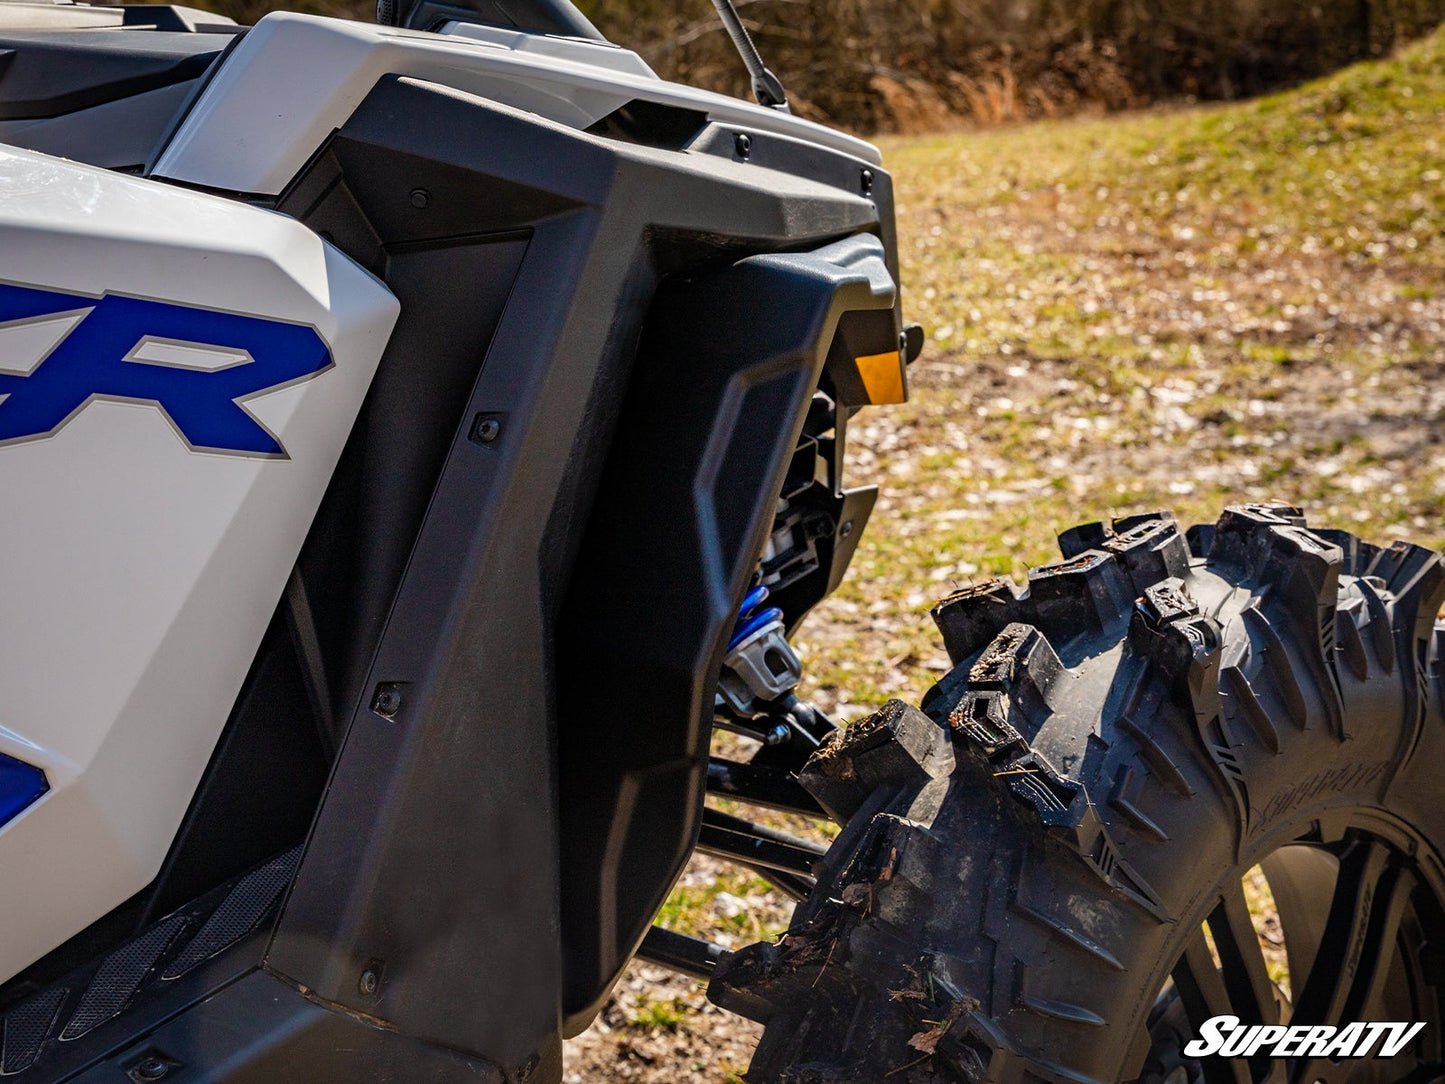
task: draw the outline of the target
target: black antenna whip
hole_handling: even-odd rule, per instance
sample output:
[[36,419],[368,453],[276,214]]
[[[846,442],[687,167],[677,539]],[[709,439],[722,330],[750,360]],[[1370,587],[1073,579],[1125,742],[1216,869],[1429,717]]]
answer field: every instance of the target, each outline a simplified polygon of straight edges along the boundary
[[751,78],[753,92],[759,104],[786,112],[790,112],[784,89],[778,77],[767,68],[745,27],[732,0],[711,0]]

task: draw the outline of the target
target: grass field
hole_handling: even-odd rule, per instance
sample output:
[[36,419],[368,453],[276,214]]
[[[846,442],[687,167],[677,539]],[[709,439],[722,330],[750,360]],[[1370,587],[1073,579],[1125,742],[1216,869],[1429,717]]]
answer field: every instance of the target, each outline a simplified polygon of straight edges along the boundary
[[[841,718],[855,718],[893,696],[915,701],[947,665],[925,611],[940,595],[979,576],[1014,576],[1055,557],[1054,535],[1077,522],[1164,506],[1189,522],[1214,520],[1224,504],[1279,496],[1303,505],[1314,523],[1347,527],[1378,542],[1402,536],[1439,548],[1445,545],[1445,68],[1445,35],[1436,35],[1387,61],[1360,66],[1288,94],[1232,107],[1173,111],[891,142],[883,148],[897,183],[906,313],[926,325],[930,346],[912,373],[912,402],[861,414],[853,429],[850,483],[874,481],[885,491],[842,590],[805,627],[802,643],[809,694]],[[700,987],[634,968],[605,1028],[574,1046],[568,1063],[577,1080],[722,1081],[743,1068],[754,1029],[714,1012],[699,1016]],[[698,862],[664,911],[668,924],[740,941],[776,933],[787,916],[756,878]]]
[[863,416],[853,476],[878,481],[886,494],[841,594],[809,631],[811,678],[858,708],[925,687],[937,655],[924,609],[950,585],[990,574],[1013,575],[1056,556],[1053,535],[1080,520],[1168,506],[1190,521],[1215,519],[1224,503],[1277,495],[1301,503],[1314,518],[1380,539],[1402,534],[1438,548],[1445,540],[1445,433],[1436,431],[1445,392],[1445,37],[1437,35],[1388,62],[1361,66],[1289,94],[1236,107],[1159,113],[891,143],[884,148],[898,182],[906,307],[930,334],[926,360],[915,366],[913,402]]

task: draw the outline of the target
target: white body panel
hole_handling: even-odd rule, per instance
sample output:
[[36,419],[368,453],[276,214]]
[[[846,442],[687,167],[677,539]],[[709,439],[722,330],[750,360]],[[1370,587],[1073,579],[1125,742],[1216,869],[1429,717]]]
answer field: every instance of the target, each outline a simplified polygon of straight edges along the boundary
[[[251,415],[285,447],[285,458],[194,451],[154,403],[92,401],[49,435],[0,446],[0,751],[45,770],[51,790],[0,831],[0,980],[5,979],[138,891],[156,875],[187,809],[315,514],[396,319],[397,302],[378,281],[291,219],[220,199],[0,146],[0,281],[98,298],[108,292],[312,326],[330,350],[332,367],[244,402]],[[0,335],[0,373],[31,373],[67,327],[63,319],[31,322]],[[140,342],[127,364],[173,365],[199,371],[239,371],[248,358],[223,351],[207,362],[206,343]]]
[[390,74],[417,77],[527,111],[575,128],[585,128],[631,100],[639,98],[704,112],[713,120],[785,135],[845,152],[875,163],[881,160],[876,148],[864,141],[778,111],[658,79],[636,55],[604,44],[523,34],[477,26],[453,26],[448,34],[431,34],[305,15],[274,13],[266,16],[247,34],[207,86],[155,165],[154,175],[219,189],[267,195],[279,194],[334,129],[342,125],[381,77]]

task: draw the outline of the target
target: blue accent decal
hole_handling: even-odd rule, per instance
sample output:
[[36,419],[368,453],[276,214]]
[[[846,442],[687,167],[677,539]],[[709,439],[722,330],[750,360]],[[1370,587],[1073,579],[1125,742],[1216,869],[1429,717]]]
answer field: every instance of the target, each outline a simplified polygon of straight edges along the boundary
[[48,791],[49,787],[42,770],[0,753],[0,827],[2,827]]
[[[315,375],[332,366],[330,351],[315,329],[307,326],[110,294],[97,299],[0,283],[0,323],[90,309],[62,342],[28,375],[0,373],[0,443],[45,438],[55,433],[95,398],[147,402],[161,409],[192,449],[267,457],[286,457],[283,446],[237,402]],[[125,359],[146,338],[247,352],[252,360],[212,372]]]

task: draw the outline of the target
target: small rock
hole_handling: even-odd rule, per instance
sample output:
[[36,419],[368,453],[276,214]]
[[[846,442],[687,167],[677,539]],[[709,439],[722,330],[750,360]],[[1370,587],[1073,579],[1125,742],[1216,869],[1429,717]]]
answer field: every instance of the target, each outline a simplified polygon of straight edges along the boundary
[[735,918],[745,913],[747,909],[746,903],[738,897],[728,892],[719,892],[712,900],[712,910],[722,918],[730,919]]

